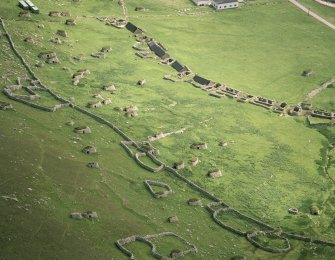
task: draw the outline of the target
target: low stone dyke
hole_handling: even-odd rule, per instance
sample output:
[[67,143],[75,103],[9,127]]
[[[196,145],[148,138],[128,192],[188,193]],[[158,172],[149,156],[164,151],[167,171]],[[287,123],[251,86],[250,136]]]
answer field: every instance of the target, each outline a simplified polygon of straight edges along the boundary
[[52,108],[53,112],[57,111],[57,110],[65,107],[69,107],[70,105],[70,103],[61,103],[63,104],[58,104],[56,105]]
[[156,173],[162,170],[163,168],[164,170],[164,164],[160,164],[157,168],[154,168],[146,164],[140,160],[140,158],[145,156],[149,155],[149,153],[137,152],[135,155],[135,159],[138,164],[149,171],[154,172],[152,173]]
[[165,169],[169,172],[176,176],[180,179],[182,180],[188,184],[194,189],[196,190],[209,199],[217,202],[222,201],[220,200],[212,194],[203,189],[191,181],[189,180],[185,177],[181,175],[174,169],[168,166],[165,166]]
[[74,105],[73,104],[73,108],[81,112],[82,113],[87,115],[93,118],[97,121],[104,124],[108,125],[110,127],[125,139],[125,140],[130,141],[132,140],[122,131],[110,122],[106,120],[101,117],[94,114],[86,110],[81,108],[81,107]]
[[32,107],[38,109],[48,112],[53,112],[53,109],[39,105],[35,104],[25,100],[21,99],[9,94],[5,91],[2,92],[9,98],[16,101]]
[[283,235],[290,238],[307,242],[311,243],[324,245],[329,246],[335,247],[335,243],[333,242],[320,240],[311,238],[312,237],[306,237],[301,235],[285,232],[283,230],[282,235]]
[[168,260],[178,258],[176,257],[172,257],[164,256],[158,253],[156,245],[150,240],[152,239],[163,238],[161,237],[171,236],[175,237],[179,239],[190,248],[188,249],[180,252],[180,256],[184,256],[192,252],[197,253],[197,247],[178,235],[172,232],[163,232],[163,233],[152,235],[140,236],[136,235],[132,236],[122,239],[117,240],[115,243],[118,248],[125,254],[131,258],[129,259],[136,259],[134,254],[129,250],[125,248],[125,245],[129,244],[136,241],[140,241],[145,243],[150,246],[152,256],[153,256],[158,259],[164,259]]
[[332,122],[330,119],[329,122],[312,122],[310,118],[310,116],[308,116],[307,119],[307,123],[312,126],[335,126],[335,121]]
[[225,208],[219,208],[219,209],[214,211],[212,215],[214,221],[222,227],[226,229],[231,232],[241,236],[245,236],[246,234],[246,232],[244,232],[238,229],[233,228],[223,223],[222,221],[218,219],[217,215],[222,212],[233,211],[231,208],[227,207]]
[[[254,232],[246,235],[247,240],[256,247],[257,247],[265,251],[273,253],[285,253],[291,250],[291,246],[289,241],[287,238],[279,236],[271,232],[256,231]],[[280,239],[285,241],[286,246],[285,248],[271,247],[265,246],[261,244],[253,239],[256,236],[260,236],[258,235],[265,236],[271,236],[277,238],[275,239]]]
[[[172,188],[168,185],[162,182],[154,180],[145,180],[144,183],[146,187],[147,187],[149,191],[155,198],[159,198],[166,197],[170,194],[172,193]],[[156,192],[153,190],[153,186],[165,188],[165,190],[164,192],[160,194]]]
[[122,141],[121,140],[121,145],[127,152],[131,157],[134,157],[135,156],[132,150],[128,147],[127,143],[130,143],[130,145],[134,144],[132,142]]

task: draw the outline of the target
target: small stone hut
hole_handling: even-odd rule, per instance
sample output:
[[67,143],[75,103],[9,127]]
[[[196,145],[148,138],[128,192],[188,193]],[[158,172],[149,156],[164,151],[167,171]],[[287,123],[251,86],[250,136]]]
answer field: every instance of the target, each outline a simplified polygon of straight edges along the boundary
[[59,59],[55,56],[55,57],[48,58],[46,61],[46,63],[51,64],[55,64],[59,63]]
[[111,99],[109,98],[105,99],[102,101],[103,106],[104,105],[107,105],[112,103]]
[[198,157],[194,157],[196,158],[193,158],[189,161],[192,166],[196,166],[199,162],[199,158]]
[[58,29],[57,34],[63,37],[67,37],[68,36],[66,31],[64,30],[59,30]]
[[83,213],[82,212],[82,216],[85,218],[92,219],[98,218],[98,216],[96,212],[94,211],[87,211]]
[[191,148],[194,149],[200,150],[204,150],[208,148],[206,143],[195,143],[191,145]]
[[173,166],[173,168],[177,169],[178,170],[184,169],[185,166],[183,161],[177,161],[179,162],[175,162]]
[[51,51],[46,51],[48,52],[42,52],[37,56],[40,58],[45,59],[49,59],[55,57],[56,57],[56,53]]
[[70,214],[70,217],[73,219],[79,220],[83,218],[82,213],[78,212],[74,212]]
[[135,10],[136,11],[142,12],[146,10],[145,9],[144,7],[136,7]]
[[8,110],[13,109],[13,108],[12,104],[8,103],[4,103],[0,104],[0,110]]
[[62,42],[60,38],[56,37],[54,38],[52,38],[51,41],[52,43],[57,44],[62,44]]
[[98,51],[100,52],[95,52],[91,53],[91,56],[95,58],[105,58],[106,56],[104,52],[102,52]]
[[295,215],[299,213],[299,210],[296,208],[289,208],[288,211],[289,213]]
[[96,169],[100,167],[98,163],[96,162],[91,162],[87,164],[87,167],[90,168],[96,168]]
[[96,98],[103,99],[101,95],[102,94],[97,93],[95,94],[93,94],[93,98]]
[[304,70],[302,73],[302,76],[307,77],[311,76],[313,73],[313,71],[309,69],[306,69],[308,70]]
[[139,80],[137,83],[137,85],[143,86],[146,82],[146,81],[144,78],[143,80]]
[[76,127],[74,130],[75,134],[76,133],[82,134],[91,133],[91,131],[90,127],[86,126],[81,126],[83,127]]
[[76,25],[76,21],[73,19],[67,19],[65,22],[66,25],[68,25],[72,26]]
[[214,169],[216,170],[212,170],[208,172],[208,176],[211,178],[217,178],[222,177],[222,172],[218,169]]
[[102,105],[101,101],[95,101],[93,102],[89,102],[87,105],[87,107],[92,108],[97,108],[102,106]]
[[177,222],[178,222],[178,217],[176,216],[172,216],[168,217],[168,222],[172,223]]
[[187,205],[196,206],[201,206],[202,204],[201,200],[196,198],[191,198],[193,199],[189,199],[187,203],[189,204]]
[[123,109],[126,113],[124,114],[129,117],[134,117],[138,116],[138,108],[135,106],[129,106],[131,107],[127,107]]
[[112,84],[108,85],[103,86],[103,88],[102,89],[106,91],[111,91],[112,92],[116,91],[116,88],[114,84]]
[[112,51],[112,47],[108,46],[105,46],[101,48],[100,52],[107,53]]
[[49,14],[50,17],[61,17],[61,15],[62,17],[61,12],[57,11],[50,11]]
[[92,146],[86,146],[82,151],[86,154],[93,154],[97,152],[96,148]]
[[310,212],[312,215],[320,215],[320,213],[321,213],[319,208],[317,206],[313,205],[312,207],[311,205]]
[[76,123],[72,120],[70,120],[66,122],[66,125],[71,126],[72,126]]
[[34,43],[34,39],[33,38],[29,36],[30,37],[26,37],[24,40],[24,42],[33,43]]

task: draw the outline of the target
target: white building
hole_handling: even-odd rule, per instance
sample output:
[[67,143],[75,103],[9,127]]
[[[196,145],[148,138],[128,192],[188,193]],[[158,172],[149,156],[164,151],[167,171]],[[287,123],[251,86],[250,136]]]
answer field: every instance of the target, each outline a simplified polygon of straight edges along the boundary
[[229,9],[233,8],[237,8],[238,6],[238,0],[212,0],[212,6],[217,10]]
[[198,6],[208,6],[212,5],[216,10],[221,10],[234,8],[238,8],[239,2],[238,0],[191,0]]
[[191,0],[198,6],[208,6],[212,4],[212,0]]

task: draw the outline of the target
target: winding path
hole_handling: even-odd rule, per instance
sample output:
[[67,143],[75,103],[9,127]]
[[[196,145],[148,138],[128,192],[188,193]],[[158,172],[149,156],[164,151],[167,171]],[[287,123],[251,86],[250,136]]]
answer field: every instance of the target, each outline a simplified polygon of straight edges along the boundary
[[329,22],[320,16],[313,12],[308,8],[303,5],[296,0],[289,0],[289,2],[290,2],[299,8],[306,13],[322,23],[334,30],[335,30],[335,25]]
[[305,100],[311,99],[312,98],[318,94],[322,91],[327,88],[334,83],[335,83],[335,78],[332,79],[324,83],[315,89],[310,92],[305,96]]

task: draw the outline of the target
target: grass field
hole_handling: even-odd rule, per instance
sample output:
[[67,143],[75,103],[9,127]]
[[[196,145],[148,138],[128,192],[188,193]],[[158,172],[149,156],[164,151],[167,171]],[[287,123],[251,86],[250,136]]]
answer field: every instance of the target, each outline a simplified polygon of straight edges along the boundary
[[[100,93],[103,97],[112,99],[113,104],[89,110],[111,121],[135,140],[144,140],[158,132],[173,132],[186,127],[185,131],[151,143],[160,150],[160,160],[171,166],[176,161],[183,160],[186,166],[180,173],[242,212],[284,230],[332,241],[334,237],[334,150],[328,146],[335,143],[335,128],[325,126],[309,127],[304,118],[282,117],[258,107],[236,102],[228,98],[216,99],[186,83],[174,83],[163,80],[163,76],[174,72],[170,67],[159,65],[157,61],[139,59],[131,47],[136,42],[129,32],[108,26],[90,16],[123,16],[117,1],[46,1],[34,0],[42,13],[25,19],[17,17],[19,10],[15,1],[4,0],[0,4],[0,13],[18,49],[45,85],[66,99],[73,98],[75,104],[84,107],[93,99],[92,94]],[[16,111],[0,111],[1,197],[0,212],[1,247],[0,258],[17,259],[55,258],[60,259],[127,259],[114,245],[115,240],[136,234],[143,235],[172,231],[198,247],[198,254],[190,254],[185,259],[228,259],[235,255],[245,255],[249,258],[274,259],[331,259],[335,249],[291,240],[293,250],[286,254],[271,254],[255,248],[245,238],[236,236],[215,224],[205,207],[187,206],[187,199],[201,198],[204,205],[209,201],[184,183],[165,171],[155,174],[146,171],[133,160],[120,145],[121,138],[110,129],[70,108],[62,109],[54,113],[42,112],[10,100]],[[308,17],[285,1],[248,1],[239,9],[219,13],[208,7],[194,7],[189,0],[157,1],[142,0],[140,4],[149,10],[145,12],[135,12],[138,1],[127,0],[130,20],[168,48],[169,53],[201,75],[251,93],[294,103],[301,101],[306,94],[323,82],[334,76],[334,50],[330,47],[335,38],[334,32]],[[1,87],[14,83],[15,77],[27,74],[11,51],[5,37],[0,37]],[[146,179],[163,181],[172,187],[174,193],[165,198],[156,200],[142,183]],[[311,100],[313,105],[335,111],[330,87]],[[36,57],[40,52],[49,50],[57,53],[60,63],[39,68],[33,66],[42,60]],[[99,216],[97,221],[76,221],[69,218],[69,212],[95,210]],[[139,259],[151,259],[149,246],[136,241],[128,246]],[[167,255],[174,249],[181,247],[180,241],[170,238],[156,241],[160,251]],[[49,11],[70,11],[72,17],[76,17],[77,25],[72,27],[64,24],[66,17],[48,17]],[[91,72],[77,87],[71,84],[71,74],[87,67]],[[128,118],[118,108],[133,105],[139,107],[139,117]],[[96,59],[89,55],[104,46],[110,46],[114,49],[104,59]],[[50,41],[61,28],[69,32],[62,45],[55,45]],[[92,134],[80,135],[73,133],[73,127],[87,125],[92,128]],[[217,168],[223,172],[223,178],[211,179],[207,177],[208,171]],[[98,153],[88,156],[80,151],[89,144],[97,147]],[[209,150],[190,150],[191,143],[206,142]],[[118,90],[113,94],[103,91],[101,86],[114,83]],[[310,216],[310,205],[317,205],[321,210],[321,216]],[[49,106],[55,105],[55,100],[42,96],[40,103]],[[306,78],[299,74],[308,67],[314,71],[313,76]],[[88,169],[85,164],[95,161],[100,164],[100,169]],[[197,156],[201,162],[192,168],[187,161]],[[289,215],[286,210],[291,207],[299,208],[299,215]],[[179,223],[167,223],[167,217],[177,214]],[[27,43],[22,40],[30,35],[36,44]],[[135,85],[141,78],[148,82],[142,87]],[[77,62],[71,57],[82,54],[83,61]],[[76,122],[72,128],[64,124],[71,119]],[[10,101],[0,93],[0,101]],[[219,146],[219,142],[228,142],[226,147]],[[40,23],[44,24],[44,30],[36,26]],[[147,163],[152,163],[146,158],[141,158]]]
[[318,14],[328,21],[334,24],[335,24],[335,8],[328,7],[318,3],[313,0],[300,0],[300,2],[310,9]]

